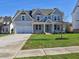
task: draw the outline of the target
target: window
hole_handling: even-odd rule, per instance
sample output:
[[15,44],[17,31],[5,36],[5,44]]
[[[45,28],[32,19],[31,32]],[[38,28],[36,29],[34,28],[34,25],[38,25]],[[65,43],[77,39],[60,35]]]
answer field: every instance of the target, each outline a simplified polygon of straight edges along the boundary
[[56,25],[54,25],[54,30],[56,30]]
[[56,22],[57,19],[55,15],[54,19]]
[[48,16],[48,19],[51,19],[51,16]]
[[38,25],[36,25],[36,30],[38,30]]
[[46,25],[47,32],[49,29],[49,25]]
[[60,25],[57,25],[57,30],[60,30]]
[[58,16],[58,21],[61,21],[62,19],[62,17],[60,16]]
[[54,30],[60,30],[60,25],[54,25]]
[[61,16],[59,16],[55,15],[57,16],[52,16],[52,19],[53,17],[55,21],[60,21],[61,20]]
[[58,21],[60,21],[60,16],[58,16]]
[[23,14],[22,16],[22,21],[26,20],[25,19],[25,16]]
[[38,22],[40,19],[39,15],[37,18]]
[[49,19],[47,18],[49,17],[45,16],[45,20]]
[[41,30],[41,25],[39,25],[39,30]]
[[8,32],[8,28],[6,28],[6,32]]
[[37,21],[39,21],[41,17],[42,16],[38,15],[36,17]]
[[36,25],[36,30],[41,30],[41,25]]
[[3,31],[4,33],[4,29],[3,27]]

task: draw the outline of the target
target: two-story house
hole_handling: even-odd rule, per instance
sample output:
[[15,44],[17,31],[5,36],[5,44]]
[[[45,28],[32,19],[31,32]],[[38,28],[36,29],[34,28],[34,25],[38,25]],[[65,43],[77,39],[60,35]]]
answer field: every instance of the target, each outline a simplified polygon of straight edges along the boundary
[[10,16],[6,16],[4,17],[0,17],[0,33],[11,33],[12,27],[12,17]]
[[73,31],[75,32],[79,32],[79,0],[77,0],[77,2],[75,8],[73,9],[72,16],[72,21]]
[[[65,14],[58,9],[59,8],[55,8],[53,9],[33,9],[28,11],[26,10],[18,10],[13,18],[13,25],[15,33],[22,33],[20,34],[25,33],[58,33],[62,31],[63,32],[65,32],[65,26],[63,21],[64,15]],[[61,30],[62,29],[64,30]]]

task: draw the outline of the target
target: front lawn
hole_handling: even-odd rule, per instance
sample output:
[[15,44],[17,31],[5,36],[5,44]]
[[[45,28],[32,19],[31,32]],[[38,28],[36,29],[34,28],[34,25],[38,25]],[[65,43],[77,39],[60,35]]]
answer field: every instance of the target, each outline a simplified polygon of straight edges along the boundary
[[79,34],[63,34],[63,37],[68,39],[58,40],[56,40],[56,38],[60,38],[60,34],[52,34],[48,35],[42,34],[33,34],[30,38],[25,44],[22,49],[30,49],[43,48],[48,48],[59,47],[72,46],[79,46]]
[[10,34],[0,34],[0,37],[5,36]]
[[79,59],[79,54],[75,53],[77,54],[69,54],[59,55],[47,56],[36,57],[32,57],[26,58],[27,57],[23,58],[14,58],[17,59]]

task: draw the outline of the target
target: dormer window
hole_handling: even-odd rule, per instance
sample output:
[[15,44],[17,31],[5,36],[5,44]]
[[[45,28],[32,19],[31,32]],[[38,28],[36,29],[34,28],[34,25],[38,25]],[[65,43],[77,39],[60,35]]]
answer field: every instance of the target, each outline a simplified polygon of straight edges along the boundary
[[38,22],[40,19],[40,17],[37,17]]
[[37,15],[36,18],[37,21],[39,21],[41,17],[40,15]]
[[45,20],[49,19],[47,18],[49,17],[45,16]]
[[22,15],[21,18],[23,22],[25,19],[25,15]]
[[56,22],[57,19],[55,15],[54,19]]

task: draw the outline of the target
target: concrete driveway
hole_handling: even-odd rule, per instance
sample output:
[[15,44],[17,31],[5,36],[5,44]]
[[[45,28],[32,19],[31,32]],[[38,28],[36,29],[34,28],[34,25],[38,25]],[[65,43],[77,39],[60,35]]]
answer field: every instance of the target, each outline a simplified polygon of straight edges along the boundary
[[5,37],[0,37],[0,59],[13,59],[15,56],[19,51],[27,40],[28,40],[31,35],[32,34],[12,34],[14,35],[3,36]]

